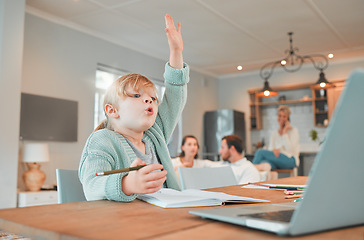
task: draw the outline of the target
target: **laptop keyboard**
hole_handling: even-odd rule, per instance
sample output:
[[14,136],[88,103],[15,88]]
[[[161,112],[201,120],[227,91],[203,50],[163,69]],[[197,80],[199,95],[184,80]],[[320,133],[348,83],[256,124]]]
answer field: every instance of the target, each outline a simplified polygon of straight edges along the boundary
[[246,217],[263,219],[270,220],[285,222],[290,222],[291,218],[293,214],[294,210],[284,210],[286,211],[268,212],[252,214],[240,214],[236,216],[241,217]]

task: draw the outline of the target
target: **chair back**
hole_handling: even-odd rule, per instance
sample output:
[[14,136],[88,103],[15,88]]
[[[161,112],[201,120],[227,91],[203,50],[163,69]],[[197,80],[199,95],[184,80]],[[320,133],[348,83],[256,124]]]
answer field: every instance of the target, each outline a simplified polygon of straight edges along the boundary
[[196,168],[192,168],[180,167],[178,168],[181,185],[182,190],[189,189],[203,189],[221,187],[234,185],[238,184],[234,174],[230,165],[225,167],[216,167]]
[[57,186],[58,202],[59,203],[78,202],[82,201],[86,201],[83,190],[82,185],[78,177],[78,171],[76,170],[56,169]]

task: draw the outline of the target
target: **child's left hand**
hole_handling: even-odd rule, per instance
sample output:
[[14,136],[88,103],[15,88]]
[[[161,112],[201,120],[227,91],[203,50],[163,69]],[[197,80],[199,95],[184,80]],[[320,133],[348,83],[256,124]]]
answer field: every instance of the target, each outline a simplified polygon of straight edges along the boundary
[[166,14],[165,17],[166,28],[165,28],[168,40],[169,46],[171,51],[183,51],[183,42],[181,32],[181,25],[179,22],[176,29],[173,19],[169,14]]
[[[162,188],[163,184],[166,180],[167,171],[163,169],[163,165],[159,164],[150,164],[136,171],[132,171],[122,179],[122,187],[123,191],[126,195],[137,194],[143,194],[154,193]],[[130,166],[131,167],[141,165],[145,165],[145,162],[137,158]]]
[[176,29],[173,19],[169,14],[166,14],[165,17],[166,28],[165,29],[167,35],[170,51],[170,66],[174,68],[179,69],[183,68],[183,59],[182,55],[183,47],[183,42],[181,32],[181,25],[179,22]]

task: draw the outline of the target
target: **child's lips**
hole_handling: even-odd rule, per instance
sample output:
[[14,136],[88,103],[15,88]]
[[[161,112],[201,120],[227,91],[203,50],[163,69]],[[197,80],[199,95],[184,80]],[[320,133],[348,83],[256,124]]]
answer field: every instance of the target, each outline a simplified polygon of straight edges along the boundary
[[148,115],[153,115],[153,111],[154,112],[152,107],[150,107],[145,110]]

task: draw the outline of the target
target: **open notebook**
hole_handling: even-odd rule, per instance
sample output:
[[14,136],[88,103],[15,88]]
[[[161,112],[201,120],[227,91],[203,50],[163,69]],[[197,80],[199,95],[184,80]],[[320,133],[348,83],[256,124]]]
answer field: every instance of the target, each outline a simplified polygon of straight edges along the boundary
[[163,188],[155,193],[149,194],[139,195],[138,199],[142,200],[154,205],[165,208],[195,207],[208,206],[213,206],[222,205],[225,203],[247,203],[270,202],[266,200],[230,195],[219,192],[213,192],[201,190],[194,189],[190,189],[179,191],[172,189],[167,188]]
[[295,204],[268,204],[262,205],[212,209],[190,211],[190,213],[203,217],[272,232],[282,235],[297,235],[350,226],[364,224],[364,193],[363,189],[364,177],[363,171],[364,167],[364,153],[363,149],[364,129],[364,112],[363,108],[364,98],[364,68],[353,72],[347,81],[344,89],[337,103],[333,117],[327,131],[325,139],[321,149],[317,155],[314,164],[310,173],[306,191],[302,200]]

